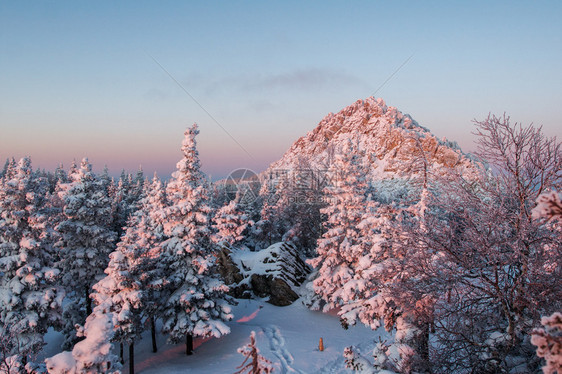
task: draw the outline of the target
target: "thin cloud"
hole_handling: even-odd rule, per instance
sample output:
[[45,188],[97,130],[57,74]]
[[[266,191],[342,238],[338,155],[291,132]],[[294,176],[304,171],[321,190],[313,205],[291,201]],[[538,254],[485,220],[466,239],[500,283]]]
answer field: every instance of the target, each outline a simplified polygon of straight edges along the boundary
[[322,90],[340,90],[346,88],[368,86],[356,76],[344,72],[329,69],[317,68],[299,68],[291,71],[273,74],[237,75],[215,78],[206,78],[202,75],[198,74],[192,74],[182,81],[186,86],[201,90],[207,95],[211,96],[220,93],[230,93],[235,92],[256,93],[286,91],[291,92],[312,92]]
[[362,83],[357,77],[343,72],[317,68],[308,68],[304,69],[298,69],[293,71],[259,77],[246,82],[241,88],[249,91],[256,90],[286,90],[309,91],[328,89],[340,89],[344,87],[355,86]]

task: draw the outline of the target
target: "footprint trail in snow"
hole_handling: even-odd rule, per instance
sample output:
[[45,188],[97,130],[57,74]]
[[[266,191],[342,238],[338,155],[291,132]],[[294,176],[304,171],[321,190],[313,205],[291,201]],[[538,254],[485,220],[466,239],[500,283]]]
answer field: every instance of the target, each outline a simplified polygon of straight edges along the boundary
[[278,326],[272,325],[266,326],[261,328],[269,340],[270,349],[278,358],[280,362],[281,366],[281,372],[285,374],[291,373],[306,374],[299,370],[293,368],[294,359],[290,352],[285,348],[285,340],[280,331]]

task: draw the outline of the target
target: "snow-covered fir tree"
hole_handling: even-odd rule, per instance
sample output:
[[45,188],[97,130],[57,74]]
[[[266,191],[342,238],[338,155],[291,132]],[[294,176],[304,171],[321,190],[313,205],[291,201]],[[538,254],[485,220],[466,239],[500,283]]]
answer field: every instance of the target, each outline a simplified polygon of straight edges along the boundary
[[[541,357],[546,361],[546,365],[542,369],[545,374],[551,374],[562,373],[562,313],[556,312],[547,317],[542,317],[541,322],[543,328],[539,328],[532,331],[531,343],[537,347],[537,356]],[[542,193],[537,199],[537,205],[532,212],[534,218],[538,219],[544,218],[559,223],[552,228],[562,234],[562,231],[559,224],[562,223],[562,202],[558,193],[553,191]]]
[[112,197],[113,217],[113,229],[117,234],[119,238],[122,235],[128,222],[130,215],[135,213],[140,207],[140,201],[143,196],[144,174],[140,167],[135,176],[128,174],[123,170],[114,191],[109,195]]
[[0,169],[0,180],[2,180],[8,169],[10,163],[10,159],[8,158],[7,158],[3,167],[1,171]]
[[[422,229],[425,225],[424,217],[433,196],[428,189],[428,172],[416,173],[407,184],[410,197],[405,201],[396,198],[394,188],[388,185],[380,184],[369,188],[370,193],[362,221],[358,225],[364,245],[363,256],[355,263],[353,280],[347,281],[346,288],[350,296],[338,313],[344,326],[353,325],[360,322],[375,330],[383,323],[388,332],[396,329],[395,341],[390,345],[401,354],[393,362],[403,371],[414,370],[414,365],[420,365],[414,361],[420,361],[418,354],[422,356],[421,362],[428,359],[429,321],[418,314],[431,315],[427,310],[432,308],[429,297],[418,301],[415,308],[405,310],[400,305],[407,304],[411,300],[400,300],[398,291],[390,285],[399,284],[401,278],[409,276],[402,266],[406,255],[396,248],[403,234],[403,227],[408,226]],[[383,357],[382,350],[378,356]]]
[[[47,207],[48,185],[44,179],[33,179],[30,158],[22,158],[13,172],[9,170],[0,192],[0,271],[2,275],[0,282],[0,336],[4,338],[11,335],[12,339],[2,339],[1,355],[3,356],[1,362],[6,363],[9,357],[15,358],[24,364],[39,352],[44,344],[43,337],[49,327],[60,325],[64,292],[58,285],[59,270],[53,266],[52,229],[48,226]],[[0,365],[0,371],[9,369]]]
[[316,277],[309,286],[313,293],[310,303],[311,308],[327,310],[339,307],[355,297],[353,293],[355,273],[355,265],[364,255],[366,251],[366,245],[360,229],[360,224],[363,220],[367,205],[365,171],[360,161],[360,157],[353,144],[349,143],[336,159],[334,166],[338,174],[336,184],[326,187],[326,197],[329,205],[321,211],[328,217],[325,223],[326,231],[318,241],[317,252],[318,256],[308,262],[318,271]]
[[149,269],[145,272],[143,282],[146,286],[145,291],[145,296],[144,319],[151,329],[152,345],[153,352],[157,352],[156,339],[156,327],[155,322],[161,314],[163,306],[166,300],[166,293],[169,282],[166,276],[168,272],[165,261],[161,261],[163,254],[162,244],[167,238],[164,232],[163,221],[165,216],[164,211],[168,204],[165,186],[155,173],[151,184],[146,183],[145,188],[144,197],[140,203],[141,208],[135,216],[144,219],[144,223],[138,225],[138,230],[144,233],[148,240],[145,256],[145,260]]
[[167,284],[163,275],[163,269],[159,267],[161,251],[160,244],[164,237],[162,232],[161,211],[166,205],[165,191],[161,182],[155,175],[152,183],[143,183],[143,193],[139,204],[141,208],[130,216],[128,223],[115,251],[109,255],[110,260],[105,272],[106,276],[93,286],[94,291],[91,295],[96,305],[87,320],[85,326],[79,328],[78,335],[86,338],[77,343],[71,351],[64,352],[47,360],[49,371],[55,373],[63,373],[67,370],[85,370],[89,372],[114,368],[117,358],[110,353],[113,341],[129,347],[129,372],[134,374],[134,344],[139,340],[147,322],[151,324],[154,340],[154,318],[162,301],[162,288]]
[[[145,178],[144,173],[141,165],[139,168],[133,179],[132,187],[130,195],[133,202],[132,204],[134,208],[138,208],[140,201],[144,196],[144,185],[147,178]],[[137,209],[132,209],[135,210]]]
[[152,234],[147,229],[147,224],[144,217],[136,218],[131,216],[128,226],[119,243],[116,250],[109,255],[110,260],[105,272],[106,276],[93,286],[94,291],[92,297],[97,305],[106,304],[108,312],[113,314],[114,331],[113,340],[129,347],[130,372],[134,373],[134,344],[138,341],[144,328],[143,319],[143,313],[148,295],[146,277],[149,273],[153,264],[147,261],[146,253],[150,245]]
[[[143,190],[139,204],[140,209],[136,210],[130,217],[125,232],[117,245],[117,250],[110,254],[110,261],[105,271],[107,275],[94,286],[93,298],[98,305],[105,303],[114,315],[114,332],[113,340],[120,343],[129,345],[130,373],[134,372],[134,343],[139,340],[146,323],[150,324],[154,336],[154,319],[162,302],[161,298],[162,290],[167,283],[163,278],[164,272],[160,266],[161,244],[164,239],[162,224],[160,218],[160,212],[166,205],[165,191],[159,178],[155,175],[152,183],[143,183]],[[152,349],[156,350],[154,340]]]
[[119,238],[123,232],[127,222],[128,218],[131,213],[131,208],[128,202],[127,194],[129,190],[127,178],[122,175],[118,182],[112,195],[112,228],[116,233]]
[[261,248],[266,248],[276,242],[281,240],[281,234],[278,229],[277,224],[276,204],[279,198],[275,191],[274,180],[274,176],[269,176],[271,177],[264,180],[259,193],[259,200],[261,207],[258,221],[251,227],[251,236],[254,247]]
[[70,373],[91,374],[120,374],[120,364],[116,355],[112,353],[112,346],[111,341],[114,335],[114,314],[110,309],[110,302],[104,302],[96,306],[93,311],[87,318],[83,328],[79,328],[78,335],[83,339],[76,344],[71,351],[64,351],[56,355],[45,360],[47,370],[49,374],[66,374]]
[[318,170],[314,170],[310,164],[305,158],[298,159],[297,168],[292,172],[291,183],[280,191],[281,198],[278,203],[278,211],[282,218],[286,223],[287,229],[283,235],[283,241],[289,242],[295,245],[301,254],[307,257],[311,257],[315,255],[315,250],[317,242],[323,231],[321,209],[325,206],[322,191],[323,187],[318,174]]
[[69,183],[78,181],[80,177],[79,169],[77,165],[76,160],[74,160],[72,161],[67,174],[67,180]]
[[170,206],[164,209],[163,225],[165,234],[169,237],[162,245],[164,252],[162,261],[169,271],[165,278],[169,283],[169,297],[163,308],[163,331],[169,335],[169,340],[173,342],[186,341],[186,354],[192,354],[192,337],[197,336],[207,337],[212,336],[218,337],[231,331],[223,322],[233,318],[226,294],[228,289],[213,269],[214,265],[213,246],[210,240],[210,209],[207,203],[207,193],[196,147],[195,137],[199,132],[196,124],[185,131],[185,138],[182,144],[183,159],[177,163],[177,169],[167,189]]
[[[353,325],[359,321],[374,329],[378,328],[382,319],[395,312],[392,307],[392,296],[386,290],[386,282],[398,275],[392,271],[396,266],[392,251],[392,237],[395,233],[392,229],[392,220],[400,213],[397,209],[389,205],[383,206],[371,198],[366,201],[364,214],[357,226],[362,240],[361,244],[363,251],[352,264],[353,274],[345,285],[346,301],[339,313],[343,325]],[[392,328],[392,322],[388,328]]]
[[55,186],[58,184],[67,183],[68,181],[68,176],[64,169],[63,165],[61,162],[56,168],[54,172],[54,181],[53,181]]
[[64,203],[64,211],[65,219],[56,227],[62,239],[58,243],[61,255],[60,267],[62,272],[62,281],[67,293],[68,301],[65,311],[65,318],[66,326],[64,330],[67,337],[67,343],[71,343],[74,338],[74,324],[83,324],[86,318],[91,312],[91,305],[90,294],[92,285],[103,276],[103,272],[109,261],[109,253],[114,249],[116,237],[115,232],[110,229],[111,217],[111,203],[103,183],[92,172],[88,159],[83,159],[79,170],[71,174],[71,183],[63,189],[62,196]]
[[245,231],[254,223],[250,219],[247,214],[240,209],[239,202],[240,195],[237,195],[237,197],[216,211],[213,220],[213,228],[215,232],[211,238],[213,242],[219,244],[224,243],[230,246],[235,246],[241,242],[242,242],[245,237]]
[[545,374],[558,374],[562,372],[562,313],[556,312],[550,316],[541,318],[541,323],[544,328],[536,329],[532,332],[531,343],[537,347],[537,355],[545,360],[546,364],[542,369]]
[[1,175],[1,180],[2,182],[7,181],[14,177],[17,163],[13,157],[8,159],[7,159],[3,168]]

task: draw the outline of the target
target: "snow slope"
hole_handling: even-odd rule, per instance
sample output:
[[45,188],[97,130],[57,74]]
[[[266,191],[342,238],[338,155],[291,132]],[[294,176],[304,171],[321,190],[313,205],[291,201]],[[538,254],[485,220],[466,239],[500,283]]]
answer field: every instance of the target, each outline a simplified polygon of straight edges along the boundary
[[[136,373],[146,374],[167,373],[233,374],[243,360],[243,356],[236,352],[238,348],[248,343],[251,331],[256,331],[257,345],[261,354],[274,363],[276,373],[353,373],[345,368],[343,351],[346,346],[353,345],[368,357],[380,335],[384,339],[390,338],[384,329],[373,331],[363,326],[356,326],[346,330],[342,328],[336,316],[308,310],[299,300],[287,307],[277,307],[260,300],[238,300],[239,304],[234,307],[235,319],[227,323],[231,329],[231,333],[218,339],[195,340],[195,353],[191,356],[185,356],[183,344],[171,345],[165,343],[166,337],[158,334],[158,353],[152,353],[149,333],[145,333],[141,342],[135,349]],[[48,335],[47,351],[52,354],[60,340],[54,332]],[[320,352],[318,347],[319,337],[323,338],[325,350]],[[123,374],[128,373],[128,362],[126,353]]]
[[[274,363],[276,373],[347,373],[342,353],[346,346],[355,345],[368,355],[374,345],[374,341],[381,333],[384,339],[388,335],[383,329],[374,331],[362,326],[353,327],[348,330],[342,328],[337,317],[309,310],[298,300],[288,307],[277,307],[258,300],[239,300],[239,305],[234,307],[235,319],[229,323],[231,333],[221,338],[204,341],[196,340],[194,356],[184,356],[184,345],[159,345],[160,352],[153,354],[150,350],[150,341],[147,335],[137,350],[136,368],[139,373],[201,373],[232,374],[243,361],[243,356],[237,353],[237,348],[247,344],[252,330],[256,332],[257,344],[261,354]],[[324,340],[325,352],[318,351],[318,341],[321,336]]]

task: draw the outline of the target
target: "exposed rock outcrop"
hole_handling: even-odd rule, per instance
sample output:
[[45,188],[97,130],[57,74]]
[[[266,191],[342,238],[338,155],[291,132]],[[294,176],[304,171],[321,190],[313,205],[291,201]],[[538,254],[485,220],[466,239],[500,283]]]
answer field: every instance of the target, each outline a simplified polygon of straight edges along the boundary
[[253,252],[246,250],[240,250],[224,247],[218,257],[219,271],[231,289],[231,295],[238,297],[249,297],[251,293],[259,297],[268,297],[268,302],[274,305],[283,306],[289,305],[299,297],[298,289],[305,280],[310,271],[309,267],[302,259],[293,245],[281,242],[259,251]]

